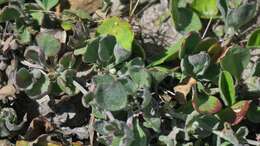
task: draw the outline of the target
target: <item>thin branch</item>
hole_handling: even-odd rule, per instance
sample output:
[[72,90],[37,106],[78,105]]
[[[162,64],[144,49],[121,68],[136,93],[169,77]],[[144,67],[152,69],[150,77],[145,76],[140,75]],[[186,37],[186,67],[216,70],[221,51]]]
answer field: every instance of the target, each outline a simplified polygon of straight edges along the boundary
[[87,95],[88,93],[88,92],[82,85],[81,87],[81,83],[80,85],[77,81],[73,80],[73,85],[77,87],[82,93],[83,95]]
[[115,119],[113,115],[110,111],[107,111],[106,114],[110,121],[114,121]]
[[210,26],[212,21],[212,17],[211,17],[204,32],[202,38],[203,39],[208,31],[208,30]]
[[131,11],[130,13],[130,17],[132,17],[140,1],[141,0],[137,0],[137,1],[134,7]]

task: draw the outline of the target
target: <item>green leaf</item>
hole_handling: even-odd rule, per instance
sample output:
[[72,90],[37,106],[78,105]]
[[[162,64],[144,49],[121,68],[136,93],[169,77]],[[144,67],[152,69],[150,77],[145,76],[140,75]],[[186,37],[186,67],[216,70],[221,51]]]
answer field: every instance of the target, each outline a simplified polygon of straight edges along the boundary
[[113,54],[114,48],[116,44],[116,40],[115,37],[108,35],[109,36],[105,36],[101,38],[99,42],[98,55],[101,62],[105,62],[107,63],[113,58]]
[[217,39],[208,37],[209,38],[206,38],[202,40],[197,44],[196,49],[191,53],[198,53],[202,51],[206,51],[206,52],[214,45],[218,42]]
[[42,25],[42,24],[44,17],[44,13],[43,13],[39,11],[34,11],[29,13],[31,14],[31,15],[33,19],[35,19],[38,23],[38,25]]
[[64,69],[69,69],[73,68],[74,65],[76,61],[75,55],[74,57],[73,52],[68,52],[64,54],[59,60],[59,65]]
[[210,57],[207,53],[203,52],[201,52],[201,53],[193,55],[191,55],[182,59],[181,62],[181,69],[183,73],[187,75],[191,75],[193,76],[195,75],[200,76],[204,74],[210,65]]
[[33,86],[30,90],[26,90],[25,92],[30,98],[35,99],[41,98],[43,96],[49,92],[50,88],[50,80],[47,75],[43,75],[41,72],[41,75],[39,79],[37,79],[33,85]]
[[258,103],[254,102],[253,103],[252,102],[248,111],[247,116],[248,120],[254,123],[260,123],[260,115],[259,117],[260,113],[260,106],[256,104]]
[[24,52],[24,56],[26,59],[26,60],[36,64],[40,64],[40,65],[45,63],[45,60],[44,55],[41,49],[37,46],[28,46]]
[[9,0],[0,0],[0,5],[5,3],[9,2]]
[[21,89],[22,89],[22,90],[31,88],[31,87],[33,83],[33,75],[25,68],[20,68],[16,73],[16,78],[15,76],[16,81],[16,85]]
[[141,107],[144,108],[146,107],[151,103],[152,99],[152,94],[149,89],[150,88],[144,88],[141,95],[142,101]]
[[226,19],[226,22],[229,27],[233,27],[233,28],[237,29],[249,22],[251,19],[255,17],[256,9],[256,3],[254,2],[252,3],[248,3],[244,4],[241,6],[235,9],[233,9],[230,11],[229,12]]
[[131,67],[129,70],[129,74],[132,80],[137,84],[139,88],[146,87],[150,87],[151,85],[151,75],[143,68],[135,67]]
[[131,52],[130,52],[127,50],[121,47],[120,44],[116,44],[115,48],[114,49],[114,55],[116,60],[116,64],[122,63],[122,62],[126,60],[131,56]]
[[107,34],[115,36],[117,43],[119,43],[121,47],[125,49],[129,52],[131,52],[132,47],[132,43],[134,39],[134,34],[130,25],[128,22],[117,17],[112,17],[103,21],[101,25],[97,28],[97,33],[100,34],[107,35]]
[[130,146],[146,146],[147,144],[147,137],[145,133],[140,124],[139,120],[135,120],[134,125],[134,130],[133,128],[134,134],[134,140],[131,144]]
[[20,18],[21,13],[18,9],[17,7],[11,6],[7,6],[3,8],[0,14],[0,23],[2,23],[8,21],[16,20],[16,19]]
[[218,12],[217,4],[217,0],[193,0],[192,4],[192,8],[196,11],[197,11],[200,16],[200,17],[205,18],[215,18],[217,16]]
[[43,0],[39,1],[41,0],[36,0],[37,4],[38,4],[44,9],[48,11],[54,7],[54,6],[58,4],[59,0]]
[[229,49],[225,56],[222,59],[220,63],[222,68],[230,73],[234,76],[239,80],[243,71],[247,66],[250,60],[250,54],[249,49],[245,48],[232,48],[230,49]]
[[200,52],[196,51],[196,47],[199,43],[201,40],[200,35],[196,32],[192,32],[188,34],[184,40],[181,45],[182,47],[180,51],[179,52],[179,58],[181,59],[186,56],[193,54],[195,52],[199,53]]
[[220,73],[219,80],[219,88],[222,100],[224,101],[225,105],[229,106],[233,105],[236,101],[236,99],[234,83],[232,76],[229,72],[225,71],[223,71]]
[[199,31],[202,27],[202,25],[199,16],[194,12],[190,9],[186,8],[178,8],[178,0],[171,0],[171,13],[174,23],[176,30],[180,32],[185,33],[193,31]]
[[250,36],[247,43],[247,47],[252,48],[260,48],[260,28],[259,28],[255,30]]
[[158,67],[149,68],[149,73],[151,74],[152,80],[152,85],[156,85],[155,86],[159,85],[160,82],[164,79],[170,74],[170,70],[164,67],[156,66]]
[[236,114],[235,113],[231,107],[228,107],[222,110],[218,113],[217,112],[217,116],[221,121],[226,122],[232,123],[235,119],[236,118]]
[[21,28],[17,28],[18,37],[18,41],[22,44],[28,44],[31,40],[31,35],[29,31],[29,28],[24,26],[19,27]]
[[71,69],[68,69],[61,73],[61,74],[57,79],[57,83],[62,90],[62,91],[71,96],[75,95],[79,93],[79,90],[73,83],[75,79],[76,75],[76,71]]
[[95,85],[101,84],[105,84],[109,83],[114,82],[114,80],[113,76],[109,75],[105,75],[107,74],[103,75],[97,75],[92,78],[94,79],[92,79]]
[[227,0],[217,0],[217,5],[220,12],[223,18],[224,19],[225,19],[228,12],[228,5],[226,1]]
[[164,52],[153,60],[153,62],[149,64],[150,68],[152,66],[156,66],[164,63],[167,62],[177,59],[179,50],[181,49],[181,44],[182,46],[183,39],[182,39],[178,40],[178,41],[167,48],[165,49],[168,50]]
[[129,78],[125,78],[127,79],[121,79],[119,80],[124,87],[125,87],[125,91],[126,91],[128,95],[134,95],[138,89],[138,85],[135,83],[134,82],[134,81]]
[[90,41],[86,47],[86,50],[83,56],[83,62],[88,63],[97,63],[98,59],[98,54],[99,42],[99,38],[97,38],[90,40]]
[[61,26],[65,31],[68,31],[72,29],[74,24],[72,23],[74,22],[68,21],[62,21]]
[[222,108],[222,104],[220,100],[216,97],[215,96],[211,96],[203,94],[197,94],[195,90],[196,89],[193,89],[192,104],[194,109],[200,113],[205,114],[213,114],[219,112]]
[[116,111],[121,110],[126,107],[127,103],[127,93],[125,90],[124,86],[119,82],[113,81],[115,82],[106,83],[102,84],[98,84],[95,93],[95,99],[100,108],[102,108],[111,111]]
[[154,131],[159,132],[160,132],[161,120],[160,118],[156,118],[152,117],[148,118],[149,117],[144,117],[145,123],[144,121],[143,125],[148,128],[152,128]]
[[185,128],[186,132],[192,136],[192,137],[199,138],[205,138],[211,135],[213,130],[217,129],[219,126],[219,121],[215,116],[211,115],[207,115],[201,114],[196,111],[193,111],[192,113],[187,116],[185,124]]
[[60,43],[54,36],[47,33],[40,33],[40,34],[36,36],[36,40],[38,45],[43,49],[45,55],[49,57],[52,57],[57,56],[58,52],[60,51],[61,45]]

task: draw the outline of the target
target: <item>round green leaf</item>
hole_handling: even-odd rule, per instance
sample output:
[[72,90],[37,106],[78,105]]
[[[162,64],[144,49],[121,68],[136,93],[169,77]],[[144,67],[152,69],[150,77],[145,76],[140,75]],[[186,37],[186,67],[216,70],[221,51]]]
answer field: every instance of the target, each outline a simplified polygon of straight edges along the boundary
[[199,15],[203,18],[213,18],[217,16],[218,12],[217,4],[217,0],[193,0],[192,4],[192,8],[196,11],[197,11]]
[[229,72],[225,71],[223,71],[220,73],[219,80],[219,87],[222,100],[224,101],[225,105],[229,106],[233,105],[236,101],[235,89],[233,80],[232,76]]
[[104,84],[113,82],[114,80],[113,76],[106,74],[104,75],[97,75],[92,78],[93,81],[96,86],[99,84]]
[[201,39],[200,35],[196,32],[192,32],[188,34],[184,40],[181,45],[182,47],[179,52],[179,57],[180,59],[186,56],[193,54],[194,52],[198,52],[198,53],[200,52],[196,51],[196,47],[194,46],[197,46],[201,40]]
[[241,78],[241,74],[243,71],[247,66],[250,60],[250,54],[249,49],[245,48],[232,48],[230,49],[229,49],[225,56],[222,59],[220,63],[222,68],[230,73],[234,76],[237,78],[235,79],[239,79]]
[[199,16],[194,12],[190,9],[186,8],[178,8],[178,0],[172,0],[171,7],[171,12],[174,23],[176,30],[180,32],[185,33],[193,31],[199,31],[202,27],[202,25]]
[[73,56],[73,52],[68,52],[64,54],[59,60],[59,65],[64,69],[71,69],[74,65],[76,61],[76,59],[74,55]]
[[48,11],[54,7],[54,6],[58,4],[59,0],[36,0],[37,4],[39,5],[44,9]]
[[23,90],[26,89],[31,88],[33,81],[33,75],[25,68],[20,68],[16,73],[16,84],[19,88]]
[[182,59],[181,62],[181,70],[182,70],[184,74],[189,75],[195,76],[194,75],[200,76],[204,74],[208,68],[210,64],[210,57],[207,53],[203,52],[197,54],[191,55]]
[[249,22],[252,18],[254,18],[256,11],[256,5],[258,5],[254,2],[250,3],[246,3],[235,9],[233,9],[228,13],[226,21],[228,26],[232,27],[236,29],[237,29],[242,26]]
[[115,46],[114,50],[114,54],[116,62],[116,64],[118,64],[124,61],[130,57],[131,53],[132,52],[130,52],[122,47],[123,46],[119,46],[121,45],[117,43]]
[[52,35],[51,35],[47,33],[40,33],[36,38],[37,43],[43,50],[46,56],[50,57],[52,56],[56,56],[60,50],[61,46],[60,42]]
[[30,98],[35,99],[40,98],[46,94],[47,94],[50,88],[50,81],[47,75],[44,75],[42,74],[39,79],[37,79],[35,83],[34,83],[32,88],[30,90],[26,90],[25,92]]
[[101,62],[108,62],[113,58],[113,54],[114,48],[116,44],[116,40],[115,37],[108,35],[109,36],[105,36],[101,38],[99,42],[98,55]]
[[69,69],[68,69],[61,73],[61,74],[57,79],[57,83],[61,89],[62,91],[71,96],[75,95],[79,93],[79,89],[73,84],[73,82],[76,76],[76,74],[75,70]]
[[73,22],[68,21],[64,21],[61,23],[61,27],[66,31],[71,30],[72,29],[74,24],[73,23]]
[[131,144],[130,146],[146,146],[147,144],[147,137],[145,132],[142,128],[140,124],[139,120],[135,120],[134,123],[134,130],[133,128],[134,136],[134,140]]
[[27,47],[24,53],[24,58],[25,56],[26,60],[31,61],[33,63],[39,63],[37,64],[45,63],[45,60],[44,55],[41,49],[37,46],[30,46],[28,47]]
[[247,43],[247,47],[254,48],[260,48],[260,29],[255,30],[252,34],[251,34]]
[[173,60],[177,59],[179,51],[181,50],[181,46],[183,41],[185,40],[183,39],[179,39],[177,42],[166,48],[167,51],[164,52],[153,59],[151,64],[149,64],[149,67],[153,66],[157,66],[166,62],[169,62]]
[[130,51],[131,53],[132,43],[134,39],[134,34],[130,25],[128,22],[117,17],[112,17],[103,21],[101,25],[97,28],[97,32],[98,34],[102,34],[107,35],[107,34],[115,36],[115,37],[117,41],[120,45],[121,46],[128,51]]
[[111,111],[117,111],[122,109],[126,107],[127,103],[127,93],[125,90],[124,86],[119,82],[113,81],[115,82],[113,82],[102,84],[97,85],[97,88],[95,92],[95,97],[97,104],[102,108]]
[[7,21],[15,20],[19,18],[21,14],[19,10],[17,10],[19,9],[13,6],[7,6],[3,8],[0,14],[0,23]]
[[151,75],[143,68],[135,67],[133,67],[129,69],[129,74],[131,78],[138,86],[139,87],[150,87],[151,85]]
[[84,54],[83,55],[83,61],[86,63],[97,63],[98,57],[99,40],[99,38],[96,38],[92,40],[90,40],[90,41],[86,47],[86,50]]

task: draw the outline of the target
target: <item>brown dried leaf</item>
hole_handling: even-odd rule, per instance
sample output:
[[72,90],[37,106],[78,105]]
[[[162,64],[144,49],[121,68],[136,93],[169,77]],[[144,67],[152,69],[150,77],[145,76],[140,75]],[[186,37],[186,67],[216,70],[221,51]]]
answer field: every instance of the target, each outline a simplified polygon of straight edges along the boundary
[[5,140],[0,140],[0,146],[13,146],[9,140],[3,139]]
[[251,102],[250,100],[244,100],[239,102],[238,102],[231,107],[235,113],[236,117],[235,119],[232,123],[232,125],[236,125],[240,123],[245,117],[248,110],[250,106]]
[[192,86],[196,84],[196,80],[194,78],[190,77],[190,78],[185,79],[181,84],[174,87],[175,95],[176,100],[178,100],[180,104],[185,104],[186,102],[186,97],[191,90]]
[[26,139],[31,140],[33,140],[40,136],[40,135],[52,132],[54,129],[55,131],[55,126],[49,121],[48,120],[46,117],[41,116],[39,117],[34,118],[30,124],[30,125],[26,133]]
[[15,87],[11,84],[9,84],[5,86],[0,89],[0,100],[4,100],[6,97],[11,96],[15,96],[16,91]]
[[66,5],[69,5],[70,9],[75,10],[81,10],[85,11],[89,13],[93,13],[102,7],[102,0],[67,0],[67,4],[66,2],[64,2],[60,4],[56,7],[56,14],[59,15],[60,15],[60,12],[67,7],[69,7]]
[[11,36],[7,38],[4,43],[2,48],[3,52],[6,52],[9,48],[10,50],[10,45],[13,39],[13,36]]

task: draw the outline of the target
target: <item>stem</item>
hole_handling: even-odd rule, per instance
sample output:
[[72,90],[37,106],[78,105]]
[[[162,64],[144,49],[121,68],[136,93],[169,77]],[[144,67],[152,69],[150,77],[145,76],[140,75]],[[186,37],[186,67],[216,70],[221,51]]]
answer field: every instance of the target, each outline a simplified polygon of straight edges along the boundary
[[260,142],[248,139],[247,140],[248,144],[258,146],[260,145]]
[[208,30],[210,26],[212,21],[212,17],[211,17],[204,32],[202,38],[203,39],[208,31]]
[[115,119],[113,115],[110,111],[107,111],[106,114],[110,121],[114,121]]
[[[141,0],[137,0],[137,1],[133,9],[129,9],[131,10],[130,15],[130,19],[132,17],[140,1]],[[132,5],[131,3],[130,6]],[[133,0],[131,0],[131,1],[132,1]]]
[[82,93],[83,95],[87,95],[88,93],[88,92],[84,87],[80,85],[77,81],[73,80],[73,85],[79,89]]

